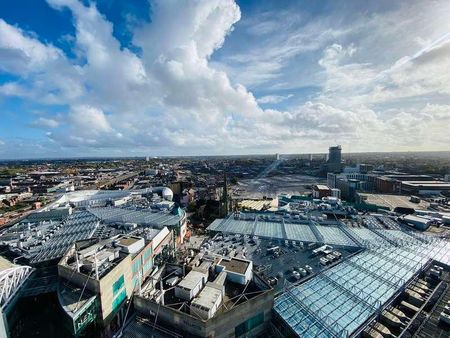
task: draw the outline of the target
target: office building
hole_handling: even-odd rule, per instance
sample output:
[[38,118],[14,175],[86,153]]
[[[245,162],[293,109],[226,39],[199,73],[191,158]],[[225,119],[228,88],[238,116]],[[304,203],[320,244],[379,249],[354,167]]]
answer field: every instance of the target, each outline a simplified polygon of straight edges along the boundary
[[124,314],[123,304],[137,290],[152,271],[156,257],[172,244],[172,234],[166,227],[160,230],[148,229],[141,231],[136,235],[118,235],[105,240],[88,240],[74,243],[58,264],[58,274],[60,278],[58,293],[59,302],[66,314],[67,325],[73,334],[77,335],[93,322],[101,325],[107,330],[110,325],[120,325]]
[[314,185],[312,189],[312,194],[313,198],[320,199],[324,197],[330,196],[332,195],[332,191],[331,190],[328,186],[324,185]]
[[342,172],[342,157],[341,153],[342,149],[340,145],[336,146],[333,146],[329,148],[329,152],[328,159],[326,164],[327,172],[338,173]]

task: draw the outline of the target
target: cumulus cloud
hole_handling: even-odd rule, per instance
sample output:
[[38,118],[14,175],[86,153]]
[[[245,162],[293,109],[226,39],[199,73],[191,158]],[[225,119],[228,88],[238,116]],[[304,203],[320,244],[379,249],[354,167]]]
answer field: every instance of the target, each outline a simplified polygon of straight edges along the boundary
[[48,129],[49,128],[56,128],[59,126],[59,122],[57,120],[49,118],[41,117],[40,117],[34,121],[30,124],[32,127]]
[[72,125],[75,129],[83,132],[92,133],[110,132],[112,129],[103,111],[97,108],[91,106],[81,105],[79,106],[74,106],[69,114],[69,118]]
[[[402,7],[351,21],[355,26],[335,26],[341,21],[331,17],[320,17],[314,21],[294,11],[284,11],[282,23],[273,20],[273,13],[267,13],[255,22],[244,20],[243,27],[247,35],[262,41],[246,53],[235,53],[218,61],[214,59],[216,51],[226,47],[226,42],[241,19],[241,12],[234,0],[174,1],[153,0],[148,8],[152,21],[134,23],[131,30],[133,48],[123,47],[114,35],[114,26],[97,8],[95,4],[72,0],[46,0],[56,10],[70,10],[75,31],[71,40],[77,59],[70,58],[62,50],[17,26],[12,25],[0,19],[0,71],[15,75],[14,80],[0,85],[0,96],[18,97],[44,105],[63,105],[68,107],[59,119],[42,116],[31,123],[32,127],[47,129],[47,139],[51,146],[78,148],[79,152],[103,149],[110,151],[158,151],[169,154],[190,152],[215,153],[235,151],[240,152],[301,151],[298,145],[326,149],[327,144],[337,142],[352,145],[354,150],[394,149],[407,146],[412,130],[428,146],[445,147],[425,134],[426,127],[442,140],[448,138],[443,128],[449,117],[448,105],[430,100],[438,94],[443,102],[449,97],[450,74],[444,70],[450,68],[447,39],[433,37],[429,40],[414,37],[412,47],[402,40],[378,57],[388,59],[375,63],[373,45],[383,38],[392,42],[392,37],[409,28],[412,24],[400,19],[397,24],[386,24],[407,15],[416,15],[420,23],[433,16],[445,26],[444,15],[426,8],[422,12],[416,3],[411,11]],[[299,79],[295,82],[317,87],[318,92],[286,110],[277,108],[278,104],[293,97],[301,97],[292,89],[288,95],[265,95],[256,99],[251,90],[241,84],[281,87],[288,76]],[[263,109],[259,104],[269,104],[274,109]],[[439,7],[450,8],[439,1]]]
[[269,95],[261,97],[257,99],[257,102],[261,104],[274,104],[282,102],[294,96],[293,94],[290,94],[286,95]]
[[49,62],[53,62],[61,56],[59,50],[50,45],[46,45],[41,43],[31,36],[20,29],[10,25],[0,18],[0,69],[4,71],[12,72],[23,75],[38,71],[46,66]]

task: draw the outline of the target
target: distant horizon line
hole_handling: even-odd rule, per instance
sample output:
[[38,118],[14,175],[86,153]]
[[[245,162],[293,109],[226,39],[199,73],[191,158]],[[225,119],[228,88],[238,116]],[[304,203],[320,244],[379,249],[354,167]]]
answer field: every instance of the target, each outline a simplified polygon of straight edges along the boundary
[[[244,154],[214,155],[158,155],[160,156],[152,155],[122,156],[84,156],[62,157],[47,157],[13,158],[0,158],[0,162],[3,161],[7,162],[12,161],[24,161],[47,160],[73,160],[116,159],[145,159],[148,157],[151,159],[182,158],[191,158],[214,157],[224,157],[265,156],[274,156],[278,154],[282,156],[317,155],[325,155],[329,152],[322,152],[320,153],[262,153],[260,154],[256,153]],[[412,153],[450,153],[450,150],[420,150],[416,151],[370,151],[348,152],[342,152],[342,155],[349,154],[389,154]]]

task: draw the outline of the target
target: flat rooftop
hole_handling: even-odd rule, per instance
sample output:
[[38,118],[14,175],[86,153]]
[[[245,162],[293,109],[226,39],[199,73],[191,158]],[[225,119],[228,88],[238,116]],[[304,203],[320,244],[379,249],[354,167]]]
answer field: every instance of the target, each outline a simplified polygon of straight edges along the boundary
[[61,305],[64,309],[67,314],[72,317],[76,317],[77,313],[96,299],[96,295],[91,294],[91,293],[88,289],[83,290],[82,288],[69,283],[61,283],[59,287],[58,294],[59,301]]
[[204,307],[208,309],[212,308],[216,301],[222,294],[222,290],[219,289],[211,286],[207,284],[202,290],[198,296],[192,300],[191,304],[196,304],[196,305]]
[[404,181],[403,180],[402,185],[405,185],[415,187],[438,187],[449,188],[450,190],[450,182],[436,181]]
[[118,242],[119,245],[128,246],[132,245],[140,240],[141,240],[141,238],[135,237],[122,237]]
[[249,265],[249,262],[247,261],[242,260],[234,258],[228,259],[223,258],[219,263],[219,265],[224,266],[226,271],[235,272],[241,274],[245,273]]
[[431,221],[429,218],[417,216],[418,215],[409,214],[411,215],[406,215],[404,218],[405,221],[411,221],[427,223]]
[[419,203],[414,203],[410,201],[410,196],[401,195],[381,194],[358,193],[359,196],[363,198],[364,202],[368,204],[373,204],[381,207],[385,207],[393,210],[397,207],[409,208],[416,209],[426,209],[430,204],[422,199]]
[[202,279],[206,277],[207,276],[203,273],[198,271],[192,270],[183,278],[177,286],[179,286],[188,289],[192,289],[199,284]]
[[260,211],[269,207],[271,206],[272,200],[255,200],[247,199],[249,200],[244,200],[240,202],[239,203],[242,208],[246,208],[248,209]]

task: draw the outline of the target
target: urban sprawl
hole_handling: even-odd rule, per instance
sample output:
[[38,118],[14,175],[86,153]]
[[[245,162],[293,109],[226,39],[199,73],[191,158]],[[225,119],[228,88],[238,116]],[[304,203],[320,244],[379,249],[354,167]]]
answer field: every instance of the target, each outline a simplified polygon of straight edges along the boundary
[[327,154],[161,158],[38,160],[0,162],[0,269],[1,307],[0,337],[31,337],[37,334],[47,337],[340,337],[450,337],[450,166],[448,153],[393,153],[345,154],[340,146],[331,146]]

